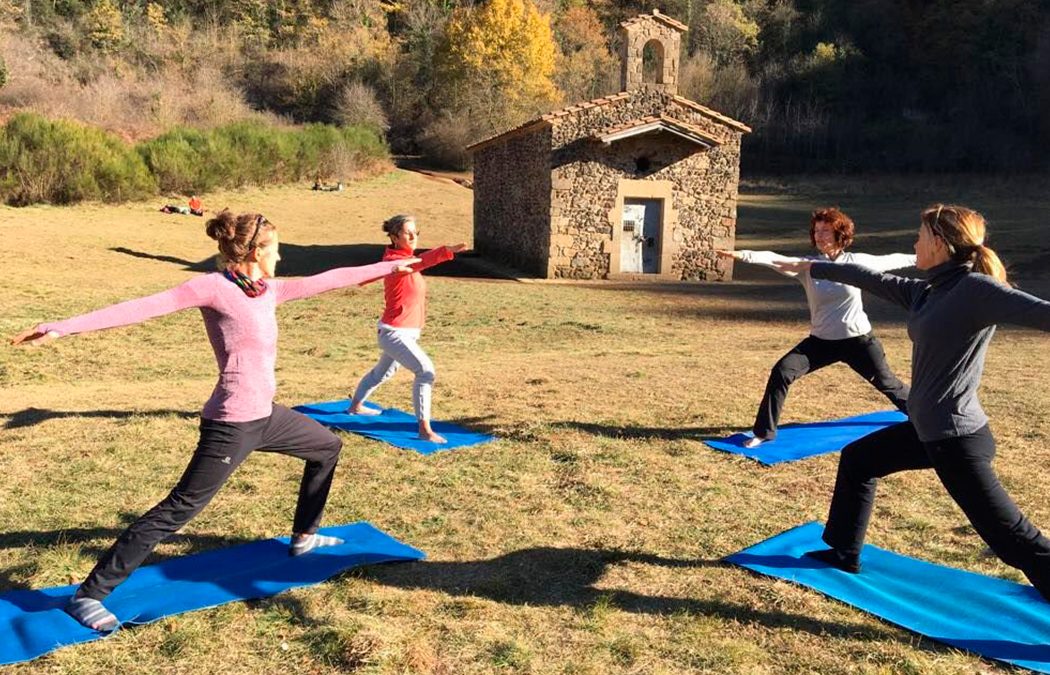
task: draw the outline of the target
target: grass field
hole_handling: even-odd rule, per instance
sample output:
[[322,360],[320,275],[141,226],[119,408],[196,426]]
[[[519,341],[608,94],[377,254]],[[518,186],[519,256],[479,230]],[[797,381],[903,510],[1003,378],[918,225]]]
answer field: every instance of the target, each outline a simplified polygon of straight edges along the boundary
[[[365,568],[310,589],[176,617],[11,668],[14,673],[685,673],[971,673],[1009,670],[902,631],[810,591],[724,566],[720,558],[790,527],[826,515],[837,457],[827,456],[772,468],[705,449],[699,439],[750,426],[769,367],[808,330],[801,287],[770,272],[737,266],[737,281],[725,284],[524,283],[445,273],[430,281],[430,316],[423,343],[438,366],[434,416],[497,433],[499,442],[425,458],[348,435],[325,522],[366,520],[428,553],[427,562]],[[126,523],[159,501],[174,484],[197,442],[195,415],[214,383],[214,362],[197,312],[184,312],[139,326],[61,340],[40,349],[0,348],[0,591],[78,582]],[[209,268],[214,245],[203,233],[203,219],[159,214],[154,205],[0,208],[6,283],[0,298],[0,332],[10,336],[31,325],[166,288]],[[910,250],[921,207],[935,200],[958,200],[987,214],[997,246],[1025,289],[1050,298],[1050,199],[1039,183],[941,179],[916,186],[908,181],[751,183],[741,198],[738,247],[806,252],[808,211],[836,203],[853,215],[861,232],[854,249],[877,253]],[[470,240],[471,191],[412,173],[396,172],[332,194],[296,187],[207,195],[205,207],[261,211],[281,228],[285,276],[378,258],[381,220],[399,211],[415,212],[425,246]],[[1050,464],[1050,350],[1043,334],[1004,327],[990,350],[982,396],[999,442],[998,470],[1008,488],[1035,523],[1050,529],[1047,468]],[[289,404],[344,396],[375,359],[374,323],[383,302],[377,286],[308,299],[279,309],[278,402]],[[930,472],[893,476],[882,483],[869,542],[906,554],[1019,581],[1019,574],[991,557]],[[156,552],[153,560],[288,533],[300,467],[293,459],[260,455],[251,457],[203,514]],[[811,421],[885,408],[882,397],[842,365],[809,376],[793,387],[783,421]],[[869,312],[896,371],[907,377],[911,357],[900,311],[869,299]],[[380,404],[409,408],[410,377],[402,373],[376,395]]]

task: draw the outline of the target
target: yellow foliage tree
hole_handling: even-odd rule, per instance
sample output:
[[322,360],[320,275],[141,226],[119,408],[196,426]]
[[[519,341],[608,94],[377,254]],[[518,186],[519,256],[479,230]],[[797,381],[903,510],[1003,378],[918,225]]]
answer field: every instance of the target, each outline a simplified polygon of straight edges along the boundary
[[119,10],[112,0],[99,0],[91,10],[88,16],[88,34],[92,43],[102,51],[111,51],[116,49],[125,41],[125,29],[122,16]]
[[166,31],[168,27],[168,23],[163,6],[156,2],[150,1],[146,7],[146,21],[152,33],[157,36],[163,35]]
[[490,93],[500,96],[510,104],[539,105],[558,101],[559,93],[553,81],[557,52],[549,16],[541,13],[530,0],[489,0],[482,7],[473,9],[459,8],[449,20],[442,43],[437,50],[438,72],[444,85],[457,89],[466,85],[475,90],[480,83],[489,84]]

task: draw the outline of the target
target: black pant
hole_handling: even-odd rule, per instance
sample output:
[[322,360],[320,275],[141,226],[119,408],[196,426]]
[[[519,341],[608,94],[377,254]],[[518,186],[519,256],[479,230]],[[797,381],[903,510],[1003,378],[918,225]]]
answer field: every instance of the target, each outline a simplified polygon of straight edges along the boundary
[[757,413],[753,431],[757,438],[775,439],[779,419],[790,385],[803,376],[829,365],[841,362],[845,363],[884,395],[902,412],[906,412],[909,387],[899,380],[889,368],[883,348],[879,340],[870,334],[839,340],[825,340],[809,335],[778,361],[771,371],[762,400]]
[[79,589],[81,595],[101,600],[130,575],[159,543],[185,525],[205,507],[235,470],[253,450],[277,452],[306,460],[293,525],[294,533],[312,533],[317,529],[326,503],[342,444],[339,438],[312,419],[275,404],[271,416],[258,420],[234,423],[202,419],[200,425],[201,434],[197,448],[181,479],[168,496],[126,529],[99,561]]
[[849,554],[859,554],[871,516],[878,478],[898,471],[933,468],[950,495],[963,511],[977,532],[1003,562],[1021,570],[1044,596],[1050,599],[1050,542],[1020,511],[1001,485],[991,465],[995,452],[995,442],[987,425],[973,434],[926,443],[920,442],[912,422],[905,422],[883,429],[851,443],[842,452],[829,516],[822,539],[831,546]]

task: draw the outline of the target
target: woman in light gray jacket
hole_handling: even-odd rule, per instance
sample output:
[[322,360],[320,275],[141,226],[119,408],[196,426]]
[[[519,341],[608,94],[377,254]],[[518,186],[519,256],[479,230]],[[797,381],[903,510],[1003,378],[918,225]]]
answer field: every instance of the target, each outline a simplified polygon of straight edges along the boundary
[[872,328],[863,308],[859,289],[833,282],[812,279],[807,271],[796,272],[779,269],[776,264],[807,260],[858,264],[873,270],[884,271],[914,266],[916,256],[902,253],[879,256],[846,251],[853,241],[854,224],[846,214],[834,207],[814,211],[810,224],[810,240],[820,255],[797,258],[785,256],[769,251],[718,251],[719,254],[745,262],[772,267],[784,274],[798,279],[805,289],[811,317],[811,334],[784,355],[772,369],[755,420],[752,437],[744,445],[750,448],[775,438],[779,419],[789,388],[793,382],[807,374],[836,363],[845,363],[871,384],[900,410],[905,413],[909,391],[888,366],[882,345],[871,332]]

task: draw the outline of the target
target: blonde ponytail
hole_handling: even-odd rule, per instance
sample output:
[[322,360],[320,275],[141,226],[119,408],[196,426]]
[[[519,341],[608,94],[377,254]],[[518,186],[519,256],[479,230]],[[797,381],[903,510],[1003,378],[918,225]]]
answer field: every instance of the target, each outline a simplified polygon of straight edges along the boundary
[[994,250],[984,244],[986,233],[986,222],[981,214],[964,206],[935,204],[922,211],[922,222],[937,236],[945,242],[953,260],[960,262],[972,262],[974,271],[993,277],[1002,283],[1008,283],[1005,267]]
[[977,246],[974,252],[974,271],[990,276],[1005,284],[1008,283],[1007,274],[1005,267],[994,250],[982,244]]

